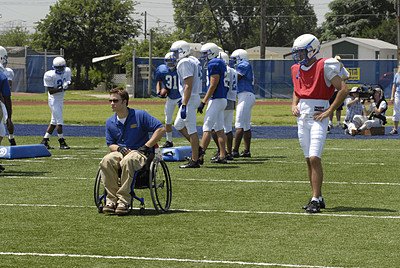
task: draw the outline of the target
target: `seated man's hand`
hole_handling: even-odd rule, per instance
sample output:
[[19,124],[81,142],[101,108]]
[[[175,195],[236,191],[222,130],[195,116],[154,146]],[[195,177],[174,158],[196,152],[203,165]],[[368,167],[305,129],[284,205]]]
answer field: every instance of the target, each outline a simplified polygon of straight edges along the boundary
[[123,156],[124,157],[131,151],[130,149],[124,146],[119,146],[117,149],[117,151],[121,153]]
[[149,147],[145,145],[144,145],[140,147],[139,146],[138,151],[147,157],[152,153],[152,149]]

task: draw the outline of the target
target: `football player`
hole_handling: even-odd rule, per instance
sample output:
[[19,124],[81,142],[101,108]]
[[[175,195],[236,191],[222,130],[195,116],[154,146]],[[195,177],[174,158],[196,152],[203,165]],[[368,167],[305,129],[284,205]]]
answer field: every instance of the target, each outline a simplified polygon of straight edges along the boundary
[[182,103],[178,112],[174,125],[177,130],[191,143],[192,155],[187,164],[179,166],[182,168],[199,168],[200,166],[199,155],[202,154],[202,150],[199,146],[199,139],[197,134],[196,119],[196,111],[200,104],[200,94],[202,87],[202,80],[201,82],[202,70],[201,65],[199,60],[191,55],[191,49],[189,44],[186,41],[181,40],[174,42],[171,46],[170,51],[173,52],[174,57],[177,61],[177,71],[180,85],[179,89],[182,97]]
[[225,79],[226,83],[230,86],[227,95],[227,105],[224,111],[224,131],[227,138],[226,147],[226,156],[227,160],[233,160],[232,154],[233,136],[232,129],[233,119],[236,101],[237,93],[237,73],[235,69],[229,66],[229,58],[228,54],[224,52],[220,52],[220,58],[223,59],[227,67],[227,73]]
[[[237,87],[237,91],[238,101],[236,113],[235,124],[236,131],[235,134],[235,141],[234,148],[232,152],[232,157],[251,157],[250,149],[251,141],[251,112],[255,102],[254,87],[253,89],[254,79],[252,67],[249,62],[247,52],[243,49],[238,49],[233,51],[230,58],[232,65],[236,68],[238,82]],[[244,147],[243,151],[239,156],[239,148],[243,137]]]
[[227,163],[225,147],[226,141],[226,136],[224,130],[224,112],[227,102],[227,94],[229,87],[226,80],[225,81],[226,66],[225,62],[219,58],[220,49],[215,43],[207,43],[202,46],[200,50],[202,57],[207,64],[207,83],[208,89],[198,109],[198,113],[203,113],[203,109],[208,101],[206,113],[203,126],[203,134],[201,142],[201,146],[205,152],[208,147],[212,136],[211,131],[214,130],[218,138],[219,156],[211,160],[214,163]]
[[172,134],[172,120],[175,107],[179,107],[181,103],[181,96],[179,92],[178,83],[178,76],[176,70],[176,61],[174,57],[172,52],[168,52],[165,56],[164,60],[165,64],[158,66],[155,72],[156,86],[157,95],[163,98],[167,97],[166,98],[165,109],[164,108],[165,118],[166,137],[166,141],[163,146],[164,148],[173,147]]
[[16,142],[14,136],[14,125],[12,121],[12,105],[11,96],[12,81],[14,77],[14,72],[11,68],[7,67],[8,59],[8,54],[5,48],[1,46],[0,47],[0,65],[1,65],[0,69],[3,71],[7,78],[9,85],[10,91],[10,95],[8,96],[7,97],[8,94],[3,95],[3,99],[7,112],[7,119],[6,123],[8,132],[9,133],[8,137],[10,145],[12,146],[16,145]]
[[51,112],[51,120],[46,132],[43,138],[41,143],[45,145],[49,149],[53,149],[49,143],[49,139],[55,129],[57,130],[59,145],[60,143],[60,149],[70,149],[65,140],[63,134],[63,107],[65,91],[71,83],[71,72],[70,68],[66,67],[66,60],[62,57],[56,57],[53,61],[53,69],[46,72],[43,79],[45,88],[48,92],[48,104],[50,108]]
[[[349,90],[340,75],[343,67],[341,67],[340,62],[332,58],[316,58],[320,48],[320,42],[314,35],[308,34],[304,34],[295,39],[292,50],[293,59],[297,62],[291,67],[291,74],[294,87],[292,107],[292,114],[297,117],[298,131],[299,141],[303,151],[307,165],[309,178],[312,192],[312,197],[307,205],[303,207],[308,213],[319,213],[321,208],[325,208],[325,204],[322,194],[323,173],[321,159],[323,148],[326,140],[329,117],[339,106],[344,100],[348,94]],[[331,106],[329,106],[329,100],[333,95],[335,88],[338,90],[337,96]]]

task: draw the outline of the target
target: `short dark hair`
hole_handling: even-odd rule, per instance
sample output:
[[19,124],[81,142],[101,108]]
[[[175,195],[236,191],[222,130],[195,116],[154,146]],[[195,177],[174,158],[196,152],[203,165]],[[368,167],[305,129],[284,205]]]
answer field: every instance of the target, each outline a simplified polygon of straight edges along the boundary
[[129,95],[127,91],[124,88],[118,87],[116,88],[111,89],[109,93],[111,94],[109,95],[114,94],[116,94],[120,96],[121,98],[121,100],[126,100],[127,105],[128,105],[129,99]]

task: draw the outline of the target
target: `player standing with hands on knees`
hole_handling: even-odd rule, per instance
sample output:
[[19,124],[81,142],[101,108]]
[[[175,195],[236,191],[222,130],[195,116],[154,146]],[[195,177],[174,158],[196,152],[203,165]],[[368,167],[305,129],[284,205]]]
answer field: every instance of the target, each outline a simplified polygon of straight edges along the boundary
[[[342,67],[337,59],[329,58],[316,59],[320,46],[320,42],[314,35],[308,34],[304,34],[295,39],[292,50],[293,59],[296,63],[291,68],[291,74],[294,87],[292,106],[292,114],[297,117],[298,131],[299,142],[303,150],[307,165],[309,178],[312,191],[312,197],[307,205],[303,207],[308,213],[319,213],[321,208],[325,208],[325,202],[322,196],[322,192],[323,172],[321,160],[322,153],[326,138],[329,117],[345,99],[349,91],[340,75]],[[338,91],[337,96],[331,106],[329,106],[329,100],[334,93],[335,87]]]
[[59,145],[60,143],[60,149],[70,149],[70,148],[65,141],[63,134],[63,108],[65,91],[71,83],[71,72],[70,68],[66,67],[66,60],[62,57],[56,57],[53,61],[53,69],[46,72],[43,79],[45,88],[48,92],[48,104],[50,108],[51,112],[51,120],[46,132],[42,140],[41,144],[43,144],[49,149],[53,149],[49,143],[49,139],[55,129],[57,130]]
[[174,53],[174,57],[177,61],[177,71],[179,80],[181,87],[179,88],[182,99],[182,105],[181,105],[174,123],[175,128],[191,143],[192,155],[188,163],[179,167],[182,168],[199,168],[201,163],[199,160],[199,156],[204,154],[199,145],[199,139],[197,134],[196,119],[196,111],[200,104],[200,94],[202,86],[201,80],[202,70],[200,62],[198,59],[190,55],[191,51],[190,45],[186,41],[180,40],[175,42],[171,46],[170,51]]

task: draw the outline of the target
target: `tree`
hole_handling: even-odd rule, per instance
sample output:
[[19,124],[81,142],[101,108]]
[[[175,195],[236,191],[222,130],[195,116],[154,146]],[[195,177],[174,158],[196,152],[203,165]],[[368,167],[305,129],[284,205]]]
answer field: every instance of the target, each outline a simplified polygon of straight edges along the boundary
[[[173,4],[175,9],[174,19],[180,35],[181,39],[187,39],[196,42],[214,42],[219,44],[226,50],[231,51],[238,48],[246,48],[259,45],[260,41],[260,0],[199,0],[193,1],[177,0],[173,0]],[[291,45],[293,40],[299,35],[305,33],[315,33],[317,25],[317,18],[308,0],[269,0],[267,3],[267,14],[266,21],[267,37],[266,44],[269,46],[284,46]]]
[[[122,55],[118,58],[118,63],[125,66],[127,74],[132,74],[132,53],[135,49],[136,57],[149,57],[149,39],[142,40],[140,41],[136,39],[131,39],[127,41],[125,45],[121,49],[119,53]],[[153,46],[152,57],[164,57],[169,50],[173,42],[179,39],[175,33],[171,33],[164,27],[158,27],[152,29],[153,37]]]
[[3,46],[26,46],[30,44],[32,35],[29,33],[27,29],[19,26],[16,27],[11,29],[7,31],[0,35],[0,44]]
[[[92,67],[92,58],[111,54],[120,49],[126,40],[137,35],[139,27],[139,21],[132,18],[131,15],[134,11],[135,2],[132,0],[111,0],[107,1],[99,0],[60,0],[50,7],[50,13],[42,20],[38,24],[35,39],[44,49],[55,49],[64,48],[66,57],[76,68],[76,78],[75,87],[85,88],[92,86],[89,82],[89,71]],[[85,73],[84,83],[81,83],[81,73],[83,69]]]
[[[334,0],[328,5],[332,12],[329,12],[325,15],[326,19],[322,26],[322,40],[332,40],[341,37],[342,34],[355,37],[377,38],[386,41],[390,42],[395,32],[396,25],[393,20],[396,16],[394,5],[392,0],[365,0],[361,1],[349,0]],[[384,30],[391,30],[391,32],[384,32]],[[391,27],[390,23],[393,23],[393,27]]]

